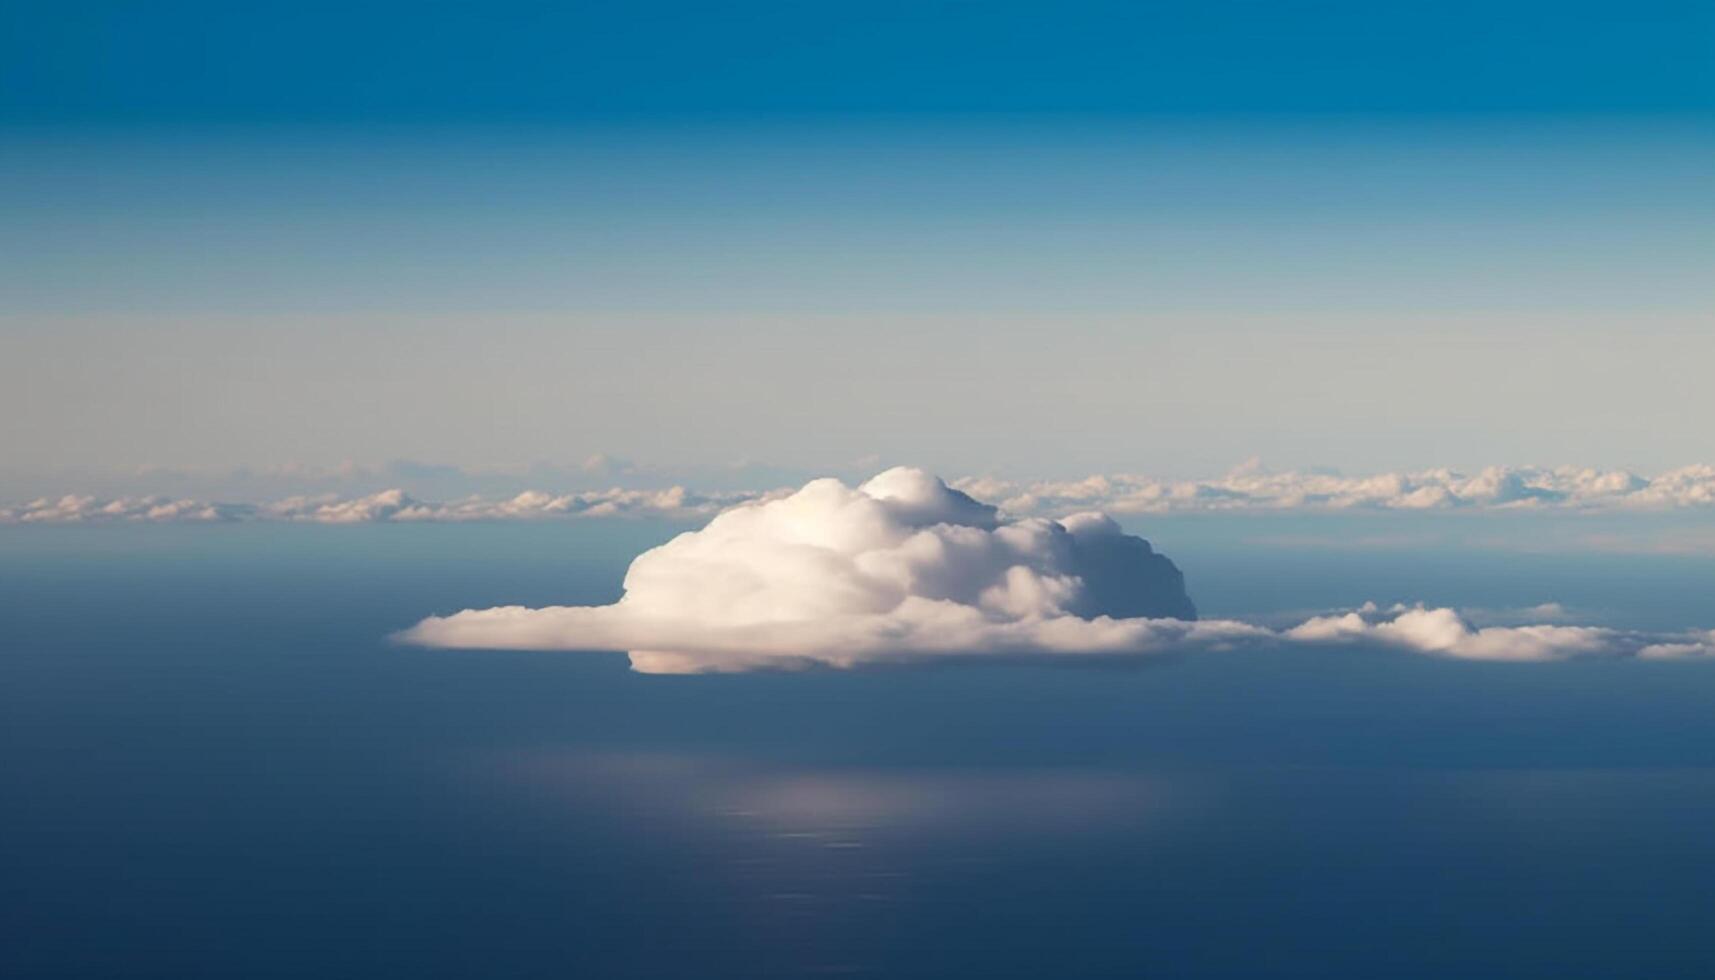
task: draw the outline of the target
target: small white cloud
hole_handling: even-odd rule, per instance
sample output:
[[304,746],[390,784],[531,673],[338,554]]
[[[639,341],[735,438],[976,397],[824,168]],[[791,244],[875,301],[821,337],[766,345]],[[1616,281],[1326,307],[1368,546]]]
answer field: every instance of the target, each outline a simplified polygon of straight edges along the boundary
[[1670,659],[1715,656],[1715,629],[1705,633],[1692,635],[1681,639],[1649,643],[1637,650],[1637,657],[1648,659]]
[[1476,628],[1451,608],[1396,607],[1383,615],[1372,607],[1339,615],[1313,618],[1284,632],[1287,640],[1318,643],[1365,642],[1454,658],[1487,660],[1556,660],[1576,656],[1637,654],[1648,643],[1635,635],[1602,627],[1551,625],[1497,626]]
[[[1063,519],[1011,518],[922,471],[898,467],[854,488],[832,479],[816,480],[790,495],[743,504],[633,560],[620,601],[608,606],[474,609],[426,619],[399,635],[406,642],[439,647],[629,651],[634,670],[664,673],[741,670],[818,663],[842,667],[877,662],[980,655],[1140,655],[1256,644],[1370,644],[1450,657],[1496,660],[1543,660],[1585,655],[1698,655],[1715,652],[1707,637],[1661,637],[1587,626],[1537,625],[1476,627],[1452,610],[1402,606],[1315,617],[1282,632],[1235,620],[1198,620],[1177,567],[1101,513],[1085,512]],[[1558,618],[1564,610],[1546,605],[1537,611]]]
[[402,490],[392,489],[361,497],[342,499],[331,495],[319,497],[293,497],[261,508],[261,513],[271,518],[341,524],[371,522],[392,519],[420,505]]

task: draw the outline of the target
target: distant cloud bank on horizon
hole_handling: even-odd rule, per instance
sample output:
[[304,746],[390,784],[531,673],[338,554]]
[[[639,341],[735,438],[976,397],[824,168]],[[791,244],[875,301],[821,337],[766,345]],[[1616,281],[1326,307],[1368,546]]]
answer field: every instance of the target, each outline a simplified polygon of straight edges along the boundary
[[[1096,475],[1073,481],[1026,481],[971,476],[949,482],[951,487],[994,503],[1006,515],[1060,517],[1092,509],[1120,515],[1222,512],[1465,511],[1563,510],[1600,512],[1663,511],[1715,507],[1715,465],[1697,464],[1646,476],[1618,468],[1497,466],[1470,473],[1444,468],[1354,476],[1318,471],[1272,472],[1251,464],[1214,479],[1175,481],[1130,474]],[[683,520],[707,519],[734,505],[783,496],[789,488],[693,489],[682,484],[662,487],[624,487],[566,492],[527,489],[515,493],[465,496],[441,501],[427,500],[397,486],[368,493],[299,494],[265,502],[233,502],[160,494],[105,496],[72,492],[0,507],[0,524],[283,521],[331,524],[632,517]],[[623,482],[627,471],[616,471],[615,482]]]
[[694,494],[679,486],[660,490],[619,489],[561,494],[527,491],[502,499],[469,498],[451,502],[426,502],[396,488],[358,496],[325,495],[297,496],[263,504],[214,502],[158,496],[108,498],[71,494],[56,498],[42,498],[20,506],[0,509],[0,523],[203,522],[277,521],[340,524],[395,522],[446,522],[500,520],[540,520],[560,518],[644,517],[691,519],[712,516],[725,507],[764,496],[756,493]]

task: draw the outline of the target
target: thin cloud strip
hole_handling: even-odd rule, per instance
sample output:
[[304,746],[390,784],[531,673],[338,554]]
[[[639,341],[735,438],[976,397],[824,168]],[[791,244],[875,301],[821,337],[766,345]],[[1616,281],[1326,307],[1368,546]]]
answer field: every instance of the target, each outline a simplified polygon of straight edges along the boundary
[[[1172,481],[1134,475],[1098,475],[1075,481],[1017,481],[975,476],[953,481],[953,488],[993,502],[1008,515],[1058,517],[1092,509],[1118,515],[1233,512],[1482,511],[1558,510],[1591,512],[1660,511],[1715,507],[1715,466],[1694,464],[1647,478],[1627,471],[1572,467],[1493,467],[1470,474],[1445,468],[1354,477],[1314,472],[1271,473],[1250,465],[1213,480]],[[472,496],[448,502],[427,502],[398,487],[364,495],[293,496],[269,503],[235,503],[166,496],[101,497],[77,494],[43,498],[0,509],[0,523],[201,522],[272,520],[329,523],[416,521],[548,520],[572,517],[655,517],[680,520],[705,519],[734,504],[780,496],[788,489],[696,491],[679,484],[662,489],[619,488],[565,493],[528,490],[508,497]]]
[[1472,474],[1444,468],[1353,477],[1327,473],[1269,472],[1250,464],[1215,480],[1169,481],[1134,475],[1093,476],[1082,480],[1023,482],[973,477],[953,483],[957,488],[994,501],[1010,513],[1052,513],[1094,507],[1122,515],[1185,512],[1325,510],[1489,510],[1493,509],[1652,510],[1715,506],[1715,465],[1686,466],[1648,478],[1627,471],[1574,467],[1490,467]]
[[1649,659],[1715,655],[1715,631],[1656,633],[1584,625],[1544,624],[1476,627],[1455,609],[1397,605],[1385,610],[1369,604],[1357,610],[1312,618],[1270,637],[1285,644],[1367,644],[1459,659],[1509,661],[1553,661],[1585,656],[1630,657]]
[[654,619],[618,607],[499,607],[428,618],[395,637],[411,645],[471,650],[628,651],[633,670],[644,673],[713,673],[823,665],[840,668],[944,659],[1017,656],[1047,659],[1147,657],[1247,648],[1371,647],[1460,660],[1518,662],[1549,662],[1580,658],[1688,659],[1715,656],[1715,631],[1653,632],[1558,624],[1476,627],[1455,609],[1417,605],[1380,611],[1374,607],[1312,618],[1282,631],[1236,620],[1082,619],[1058,616],[995,622],[975,612],[913,601],[886,615],[836,617],[821,622],[716,626],[690,619]]
[[424,502],[397,488],[349,498],[336,495],[296,496],[261,504],[212,502],[156,496],[103,499],[84,494],[42,499],[0,510],[0,524],[130,522],[188,523],[270,521],[340,524],[388,522],[442,522],[623,517],[649,517],[678,520],[708,518],[727,506],[766,495],[750,493],[697,494],[678,486],[661,490],[612,489],[555,495],[534,490],[499,499],[472,498],[446,503]]
[[1100,512],[1084,512],[1061,520],[1009,516],[920,470],[897,467],[854,488],[832,479],[813,481],[792,494],[734,506],[706,525],[640,555],[628,569],[622,598],[611,606],[471,609],[425,619],[397,636],[403,642],[435,647],[628,652],[634,669],[651,673],[698,673],[819,664],[837,667],[974,656],[1142,656],[1248,646],[1367,644],[1455,658],[1490,660],[1553,660],[1576,656],[1682,657],[1715,654],[1715,633],[1652,634],[1564,624],[1474,626],[1453,610],[1403,606],[1314,617],[1283,631],[1234,620],[1198,620],[1178,567]]

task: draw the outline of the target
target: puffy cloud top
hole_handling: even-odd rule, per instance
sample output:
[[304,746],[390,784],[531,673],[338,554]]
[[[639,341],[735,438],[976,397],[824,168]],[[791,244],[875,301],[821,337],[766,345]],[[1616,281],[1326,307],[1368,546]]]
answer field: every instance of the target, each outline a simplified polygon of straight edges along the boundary
[[626,602],[638,613],[684,615],[736,624],[806,621],[828,616],[888,613],[910,599],[946,602],[1007,618],[1138,614],[1191,620],[1197,617],[1175,565],[1101,515],[1080,515],[1063,523],[1038,517],[1002,524],[995,510],[919,470],[897,467],[853,489],[834,479],[815,480],[788,497],[726,511],[700,531],[683,534],[635,559],[625,580]]
[[[815,480],[787,496],[741,504],[633,560],[618,604],[595,607],[501,607],[430,617],[400,635],[406,642],[445,647],[629,651],[634,669],[651,672],[690,672],[820,663],[842,666],[881,661],[976,655],[1133,655],[1249,644],[1363,643],[1437,655],[1482,659],[1537,660],[1582,655],[1691,656],[1715,652],[1715,636],[1706,633],[1663,636],[1571,625],[1474,626],[1452,610],[1402,606],[1317,617],[1283,632],[1233,620],[1199,621],[1174,563],[1100,513],[1082,513],[1063,519],[1011,518],[919,469],[889,470],[855,488],[833,479]],[[1558,607],[1538,611],[1558,619]]]

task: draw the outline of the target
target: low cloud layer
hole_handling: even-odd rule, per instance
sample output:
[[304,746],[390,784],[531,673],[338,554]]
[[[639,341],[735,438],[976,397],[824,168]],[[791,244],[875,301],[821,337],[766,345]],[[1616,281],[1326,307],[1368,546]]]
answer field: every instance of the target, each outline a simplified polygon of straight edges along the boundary
[[1120,514],[1232,511],[1349,510],[1371,509],[1412,511],[1558,508],[1580,510],[1653,510],[1715,506],[1715,465],[1687,466],[1649,478],[1626,471],[1571,467],[1492,467],[1470,474],[1444,468],[1353,477],[1330,473],[1272,472],[1247,464],[1216,480],[1168,481],[1133,475],[1094,476],[1078,481],[1023,482],[978,478],[955,481],[958,488],[994,501],[1010,514],[1054,513],[1093,507]]
[[1450,609],[1370,607],[1277,630],[1234,620],[1198,620],[1178,569],[1141,539],[1124,533],[1104,514],[1088,511],[1061,519],[1013,518],[921,471],[899,467],[854,488],[832,479],[813,481],[792,494],[741,505],[633,560],[621,601],[608,606],[474,609],[424,620],[400,635],[405,642],[438,647],[558,650],[628,650],[634,670],[679,673],[825,664],[835,666],[967,656],[1134,656],[1258,645],[1365,644],[1471,659],[1538,660],[1584,655],[1689,656],[1715,653],[1715,634],[1660,636],[1572,625],[1474,626]]
[[273,521],[337,524],[388,522],[439,522],[617,517],[650,517],[677,520],[703,519],[734,503],[767,495],[748,493],[695,494],[680,486],[659,490],[616,489],[563,494],[528,491],[500,499],[471,498],[445,503],[422,501],[397,488],[348,498],[336,495],[297,496],[267,503],[221,503],[156,496],[105,499],[84,495],[43,498],[16,507],[0,508],[0,523],[201,522]]
[[[1646,478],[1622,469],[1495,467],[1472,473],[1441,469],[1353,477],[1319,472],[1270,472],[1246,465],[1216,480],[1170,481],[1135,475],[1099,475],[1073,481],[1017,481],[980,477],[953,480],[952,487],[991,502],[1008,517],[1062,517],[1089,510],[1121,515],[1221,512],[1498,511],[1547,510],[1602,512],[1665,511],[1715,507],[1715,466],[1698,464]],[[397,487],[372,493],[299,495],[268,502],[225,502],[172,495],[102,496],[83,494],[54,495],[0,509],[0,523],[295,521],[320,522],[522,520],[630,516],[689,520],[706,518],[733,504],[783,495],[781,488],[728,489],[733,473],[689,489],[685,485],[614,488],[573,492],[525,491],[434,502]],[[446,482],[433,466],[395,464],[386,475],[433,484]],[[650,481],[650,472],[597,460],[587,464],[584,472]],[[751,466],[742,474],[767,479],[768,470]],[[503,483],[502,476],[487,474],[484,480]]]

